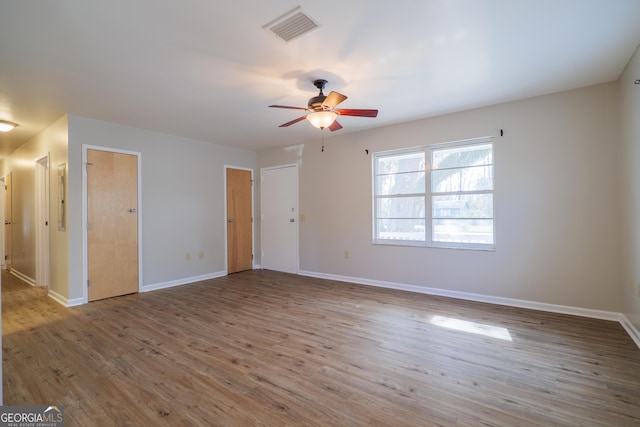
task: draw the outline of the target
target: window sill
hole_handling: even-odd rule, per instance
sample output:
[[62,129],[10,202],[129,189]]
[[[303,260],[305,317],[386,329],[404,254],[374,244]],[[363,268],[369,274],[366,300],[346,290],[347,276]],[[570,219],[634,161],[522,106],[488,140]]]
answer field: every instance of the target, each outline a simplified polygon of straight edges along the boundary
[[431,242],[413,241],[391,240],[374,240],[372,245],[387,246],[416,247],[421,248],[453,249],[495,252],[496,251],[495,244],[467,244],[448,242]]

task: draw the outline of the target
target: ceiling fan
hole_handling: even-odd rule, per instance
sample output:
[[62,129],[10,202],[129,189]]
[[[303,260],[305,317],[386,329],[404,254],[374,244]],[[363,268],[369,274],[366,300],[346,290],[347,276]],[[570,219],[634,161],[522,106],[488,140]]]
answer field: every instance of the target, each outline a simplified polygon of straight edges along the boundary
[[271,105],[268,107],[291,109],[308,111],[310,113],[279,126],[280,127],[287,127],[303,120],[306,118],[314,127],[322,129],[327,128],[331,131],[335,131],[341,129],[342,125],[335,119],[339,116],[346,116],[369,117],[373,118],[377,117],[378,109],[336,109],[335,107],[347,99],[347,96],[333,91],[328,95],[324,95],[323,90],[327,84],[327,80],[322,79],[318,79],[313,82],[315,87],[319,89],[319,95],[308,99],[308,108],[277,105]]

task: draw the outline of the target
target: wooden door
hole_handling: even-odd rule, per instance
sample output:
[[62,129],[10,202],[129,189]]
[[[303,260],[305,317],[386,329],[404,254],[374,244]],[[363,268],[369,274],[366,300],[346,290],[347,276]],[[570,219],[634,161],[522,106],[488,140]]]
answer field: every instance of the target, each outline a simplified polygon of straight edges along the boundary
[[88,228],[87,232],[88,252],[88,300],[92,301],[137,292],[139,276],[138,241],[138,159],[135,155],[96,150],[87,150],[87,208]]
[[261,265],[266,269],[295,273],[298,272],[298,179],[297,166],[288,166],[279,168],[265,169],[261,171],[261,185],[260,189],[261,197]]
[[12,192],[11,173],[9,173],[5,178],[6,199],[5,204],[5,266],[6,270],[11,271],[11,247],[12,207],[11,203],[12,195],[11,197]]
[[252,269],[253,252],[252,243],[252,176],[251,171],[227,168],[226,172],[227,200],[227,244],[228,272],[229,274],[241,271]]

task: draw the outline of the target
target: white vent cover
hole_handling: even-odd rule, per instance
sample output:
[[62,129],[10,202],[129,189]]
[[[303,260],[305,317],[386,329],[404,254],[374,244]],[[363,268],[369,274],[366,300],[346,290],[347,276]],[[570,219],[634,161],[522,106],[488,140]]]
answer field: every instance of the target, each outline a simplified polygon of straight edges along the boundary
[[318,24],[311,18],[301,11],[301,7],[299,6],[279,17],[265,25],[263,28],[273,33],[278,37],[286,42],[288,42],[309,32],[319,27]]

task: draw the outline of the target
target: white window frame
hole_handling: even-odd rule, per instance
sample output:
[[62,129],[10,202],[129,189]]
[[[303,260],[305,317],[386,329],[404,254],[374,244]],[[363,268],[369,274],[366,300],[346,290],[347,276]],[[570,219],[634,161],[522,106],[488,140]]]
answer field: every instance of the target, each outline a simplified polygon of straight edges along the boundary
[[[372,222],[373,244],[381,245],[410,246],[473,250],[483,250],[494,251],[496,246],[495,191],[495,153],[493,137],[483,137],[466,140],[441,143],[403,149],[385,151],[373,153],[372,160]],[[431,155],[433,150],[486,144],[490,144],[492,148],[492,168],[493,184],[491,190],[485,190],[469,192],[462,192],[458,194],[492,194],[493,207],[492,227],[493,233],[493,243],[451,242],[433,241],[433,217],[432,200],[434,196],[443,195],[443,193],[433,193],[431,186]],[[377,159],[385,157],[414,153],[423,153],[425,157],[425,187],[424,192],[412,194],[405,194],[398,197],[424,197],[424,224],[424,240],[378,239],[378,198],[390,196],[377,194],[376,177],[384,175],[377,172]]]

